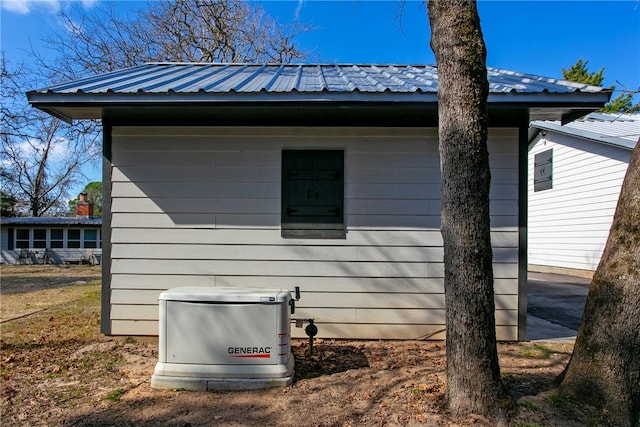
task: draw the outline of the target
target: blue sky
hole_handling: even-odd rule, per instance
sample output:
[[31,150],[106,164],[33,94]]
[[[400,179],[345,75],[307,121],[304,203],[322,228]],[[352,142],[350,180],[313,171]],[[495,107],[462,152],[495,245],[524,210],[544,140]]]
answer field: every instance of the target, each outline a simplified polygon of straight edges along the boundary
[[[500,1],[478,0],[478,7],[488,52],[487,65],[550,77],[562,77],[561,70],[570,66],[579,58],[589,61],[589,70],[596,71],[605,66],[605,84],[637,91],[640,87],[640,0],[613,1]],[[347,0],[333,1],[310,0],[290,1],[261,1],[262,6],[282,23],[289,23],[297,17],[299,21],[315,28],[297,39],[299,46],[310,54],[307,62],[346,63],[389,63],[434,64],[435,60],[429,46],[429,29],[425,2],[416,0],[398,1]],[[1,47],[10,61],[19,61],[31,45],[40,50],[40,39],[53,29],[60,31],[56,17],[56,11],[70,3],[57,0],[0,0]],[[144,6],[144,2],[118,1],[117,5],[123,12]],[[93,7],[98,0],[76,0],[86,7]],[[91,174],[92,179],[100,179],[100,174]]]
[[[561,77],[561,68],[570,66],[579,58],[587,59],[593,72],[605,66],[605,85],[615,84],[617,80],[628,88],[637,90],[640,85],[640,0],[614,1],[499,1],[479,0],[478,5],[488,53],[487,65],[551,77]],[[397,1],[345,0],[334,1],[312,0],[261,1],[262,6],[282,23],[291,22],[296,15],[301,22],[309,24],[316,29],[300,36],[297,41],[302,48],[310,53],[309,62],[371,63],[435,63],[429,44],[429,29],[425,2],[415,0]],[[55,14],[59,8],[68,5],[69,1],[51,0],[0,0],[1,47],[11,61],[23,57],[30,44],[39,49],[41,38],[53,29],[60,31]],[[143,1],[115,1],[119,8],[124,11],[145,6]],[[100,0],[76,0],[89,8]]]

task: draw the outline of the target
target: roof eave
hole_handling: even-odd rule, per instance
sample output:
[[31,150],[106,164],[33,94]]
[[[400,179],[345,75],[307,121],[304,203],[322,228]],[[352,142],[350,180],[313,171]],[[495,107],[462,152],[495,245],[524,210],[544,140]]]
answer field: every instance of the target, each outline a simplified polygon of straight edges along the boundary
[[[34,91],[27,93],[28,102],[33,106],[67,122],[77,119],[99,119],[106,108],[129,108],[134,107],[157,108],[178,107],[182,105],[212,107],[234,104],[243,104],[264,105],[294,103],[314,105],[357,105],[363,103],[394,103],[412,105],[437,106],[438,98],[437,92],[425,92],[421,91],[396,93],[387,91],[383,92],[332,92],[328,91],[316,92],[235,92],[213,93],[205,92],[183,93],[148,93],[144,92],[118,93],[111,92],[103,93],[59,93]],[[583,116],[602,107],[610,98],[611,92],[607,90],[595,92],[519,92],[491,93],[488,98],[489,108],[502,107],[527,108],[530,112],[530,120],[559,120],[567,122]]]
[[604,136],[597,133],[582,129],[577,129],[560,125],[560,124],[541,121],[532,121],[529,131],[529,141],[532,142],[535,137],[542,131],[548,131],[593,141],[599,143],[631,151],[635,146],[634,142],[620,138],[609,136]]

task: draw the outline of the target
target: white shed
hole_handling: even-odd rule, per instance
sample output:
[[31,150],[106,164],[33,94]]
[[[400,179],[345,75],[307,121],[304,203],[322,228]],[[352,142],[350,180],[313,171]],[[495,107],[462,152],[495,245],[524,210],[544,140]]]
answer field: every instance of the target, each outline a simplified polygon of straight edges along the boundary
[[589,277],[596,269],[608,237],[623,179],[627,169],[631,152],[640,137],[640,113],[631,115],[592,113],[584,118],[563,125],[553,121],[532,121],[530,131],[529,160],[529,218],[528,222],[529,242],[529,264],[532,271],[564,271]]
[[[157,62],[27,93],[31,104],[62,119],[101,118],[104,126],[103,265],[103,333],[119,335],[157,335],[159,293],[175,286],[226,286],[301,289],[304,295],[297,306],[297,316],[315,318],[320,337],[349,338],[440,339],[444,337],[443,253],[440,229],[440,181],[437,122],[437,70],[434,66],[339,65],[171,64]],[[526,197],[527,131],[530,118],[564,120],[596,110],[608,100],[611,92],[600,88],[490,68],[489,110],[491,125],[488,142],[492,174],[491,212],[498,339],[526,339]]]

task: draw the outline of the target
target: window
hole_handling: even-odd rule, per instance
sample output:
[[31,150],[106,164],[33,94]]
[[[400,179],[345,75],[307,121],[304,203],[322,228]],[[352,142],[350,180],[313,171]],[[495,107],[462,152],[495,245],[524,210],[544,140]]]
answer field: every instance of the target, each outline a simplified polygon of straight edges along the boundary
[[45,248],[47,247],[46,243],[46,229],[34,229],[33,232],[33,248]]
[[98,246],[98,235],[97,230],[93,229],[88,229],[84,230],[84,248],[97,248]]
[[543,191],[543,190],[552,189],[552,173],[553,153],[552,148],[543,152],[536,154],[534,158],[534,192]]
[[346,238],[344,223],[344,150],[282,150],[282,176],[281,229],[282,237],[289,238]]
[[50,248],[63,248],[64,246],[64,238],[63,229],[51,229],[50,234]]
[[30,229],[16,229],[15,232],[16,240],[15,244],[15,248],[18,249],[29,248],[30,246]]
[[67,248],[80,248],[80,233],[81,229],[69,229],[68,231],[67,242]]

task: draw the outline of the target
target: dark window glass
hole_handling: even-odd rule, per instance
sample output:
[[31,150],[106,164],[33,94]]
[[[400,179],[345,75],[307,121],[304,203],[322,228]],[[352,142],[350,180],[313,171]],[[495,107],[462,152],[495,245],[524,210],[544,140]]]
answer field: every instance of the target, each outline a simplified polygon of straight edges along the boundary
[[16,241],[16,243],[15,247],[19,249],[25,248],[29,248],[29,242],[28,240],[26,241]]
[[15,248],[21,249],[24,248],[29,248],[30,246],[30,230],[28,229],[16,229],[15,232]]
[[67,247],[70,248],[80,248],[80,229],[69,229],[67,233]]
[[34,229],[33,232],[33,248],[46,248],[46,229]]
[[97,248],[97,230],[84,230],[84,247],[87,248]]
[[63,229],[51,229],[50,232],[50,248],[63,248],[64,246],[64,236]]
[[344,219],[344,150],[282,150],[282,185],[281,222],[282,236],[289,238],[345,238]]

